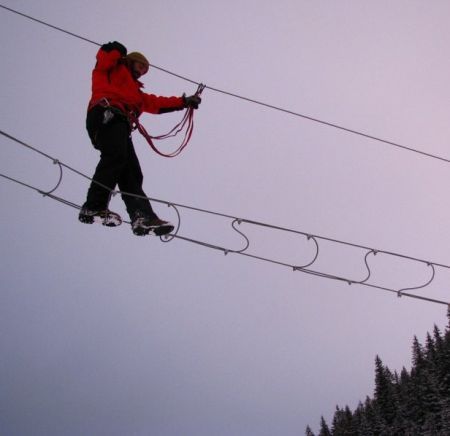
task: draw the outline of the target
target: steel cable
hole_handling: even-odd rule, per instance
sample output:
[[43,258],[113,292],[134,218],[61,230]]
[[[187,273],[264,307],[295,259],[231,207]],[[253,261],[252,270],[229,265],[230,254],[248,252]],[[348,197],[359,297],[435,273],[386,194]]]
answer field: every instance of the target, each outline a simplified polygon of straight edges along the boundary
[[[378,142],[395,147],[402,150],[412,152],[419,155],[435,159],[446,163],[450,163],[450,159],[420,150],[407,145],[392,141],[370,134],[311,116],[287,109],[271,104],[230,92],[214,87],[205,84],[203,88],[219,93],[271,109],[291,115],[316,123],[355,135]],[[54,25],[0,4],[0,7],[8,11],[48,27],[79,39],[88,42],[97,46],[101,46],[101,44],[91,39],[87,38]],[[191,79],[151,63],[152,67],[173,76],[199,86],[203,83]]]
[[[159,238],[164,242],[169,242],[176,239],[223,252],[225,255],[236,254],[272,264],[286,267],[299,272],[346,283],[350,285],[354,284],[380,290],[388,291],[396,294],[399,298],[403,296],[445,305],[450,307],[450,302],[414,294],[405,291],[422,289],[426,288],[434,281],[437,267],[450,270],[450,265],[430,261],[389,251],[371,248],[366,246],[345,241],[334,238],[330,238],[288,228],[239,217],[210,210],[148,197],[144,197],[125,192],[111,190],[106,186],[98,184],[111,192],[111,196],[118,194],[146,198],[151,201],[161,203],[173,208],[176,212],[178,219],[175,233]],[[250,246],[250,240],[247,234],[238,227],[244,224],[275,230],[302,236],[308,241],[312,240],[315,245],[315,251],[310,261],[303,265],[298,265],[285,262],[269,257],[246,252]],[[369,254],[377,255],[382,254],[416,262],[432,268],[431,278],[425,283],[417,286],[395,289],[368,282],[371,276],[371,268],[368,261]],[[179,209],[184,209],[213,216],[225,218],[232,220],[231,227],[244,241],[244,246],[238,249],[226,247],[177,234],[181,223],[181,215]],[[360,280],[340,276],[309,268],[319,259],[320,241],[329,242],[336,245],[352,247],[363,251],[362,255],[367,272],[366,279]],[[46,192],[12,177],[0,173],[0,177],[4,178],[36,191],[45,196],[74,208],[80,209],[79,205],[52,193],[61,185],[63,167],[91,181],[96,182],[81,172],[5,132],[0,129],[0,134],[20,145],[46,157],[54,163],[58,163],[61,173],[59,181],[53,189]]]

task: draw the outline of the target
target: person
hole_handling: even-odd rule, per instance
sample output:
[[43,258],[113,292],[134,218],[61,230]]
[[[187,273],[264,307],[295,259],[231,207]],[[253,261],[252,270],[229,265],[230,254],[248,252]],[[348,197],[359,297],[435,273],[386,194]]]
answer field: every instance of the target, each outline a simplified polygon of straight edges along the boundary
[[138,52],[127,53],[126,47],[119,42],[115,41],[102,45],[97,54],[95,67],[92,73],[92,95],[88,105],[86,127],[93,146],[100,151],[100,158],[87,193],[87,197],[79,212],[79,222],[90,224],[99,219],[104,225],[113,226],[121,223],[120,216],[108,210],[108,204],[117,184],[131,220],[131,227],[134,234],[140,236],[151,234],[160,236],[172,232],[174,228],[173,224],[158,218],[142,188],[143,176],[138,158],[135,151],[131,136],[131,125],[130,116],[137,117],[142,113],[160,114],[180,110],[191,107],[197,109],[201,101],[199,96],[164,97],[147,93],[142,90],[143,86],[139,79],[148,72],[150,65],[146,57]]

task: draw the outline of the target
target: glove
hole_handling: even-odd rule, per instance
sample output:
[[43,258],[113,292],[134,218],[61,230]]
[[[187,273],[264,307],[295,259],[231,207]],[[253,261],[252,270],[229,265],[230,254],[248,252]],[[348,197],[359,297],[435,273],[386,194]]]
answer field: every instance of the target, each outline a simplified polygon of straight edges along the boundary
[[106,52],[111,52],[112,50],[116,50],[120,52],[120,53],[123,57],[127,55],[127,50],[125,46],[120,43],[116,41],[112,42],[110,42],[105,44],[101,46],[101,49]]
[[201,98],[197,95],[194,95],[186,97],[186,96],[187,95],[183,94],[184,107],[187,108],[199,109],[198,108],[201,102]]

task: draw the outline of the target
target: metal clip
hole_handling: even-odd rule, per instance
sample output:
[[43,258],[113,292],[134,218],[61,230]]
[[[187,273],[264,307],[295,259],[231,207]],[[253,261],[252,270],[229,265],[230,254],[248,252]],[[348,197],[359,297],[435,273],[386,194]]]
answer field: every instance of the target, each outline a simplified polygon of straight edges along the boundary
[[105,110],[103,114],[103,119],[102,123],[104,124],[108,124],[114,116],[114,114],[109,108]]

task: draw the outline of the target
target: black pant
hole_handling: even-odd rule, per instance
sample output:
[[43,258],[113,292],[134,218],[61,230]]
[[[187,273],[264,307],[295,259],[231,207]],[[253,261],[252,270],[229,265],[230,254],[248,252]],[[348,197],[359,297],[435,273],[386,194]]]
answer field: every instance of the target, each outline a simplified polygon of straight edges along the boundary
[[[92,210],[107,210],[111,194],[109,193],[118,185],[120,191],[136,195],[140,197],[147,197],[142,189],[143,177],[140,165],[133,146],[130,127],[127,119],[116,112],[113,117],[105,124],[103,123],[105,108],[98,105],[88,112],[86,124],[89,135],[95,147],[101,154],[100,159],[92,179],[100,184],[92,182],[89,188],[86,202],[83,207]],[[122,198],[126,206],[127,212],[132,220],[139,213],[152,218],[156,217],[148,199],[122,194]]]

